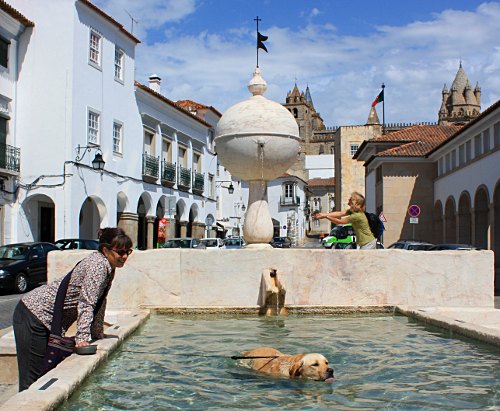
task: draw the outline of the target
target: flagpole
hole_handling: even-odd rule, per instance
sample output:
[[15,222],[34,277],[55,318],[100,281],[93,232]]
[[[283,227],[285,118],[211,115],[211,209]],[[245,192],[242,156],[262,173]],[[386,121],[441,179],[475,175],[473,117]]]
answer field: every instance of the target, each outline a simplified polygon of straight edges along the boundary
[[386,133],[385,132],[385,93],[384,88],[385,90],[385,85],[383,82],[381,86],[382,88],[383,93],[383,97],[384,97],[382,102],[383,104],[383,121],[382,134]]
[[257,15],[256,19],[253,20],[256,21],[256,26],[257,30],[256,41],[257,42],[256,47],[256,60],[257,62],[256,67],[259,67],[259,62],[258,57],[259,57],[258,53],[259,49],[258,45],[259,39],[258,40],[259,26],[259,21],[261,21]]

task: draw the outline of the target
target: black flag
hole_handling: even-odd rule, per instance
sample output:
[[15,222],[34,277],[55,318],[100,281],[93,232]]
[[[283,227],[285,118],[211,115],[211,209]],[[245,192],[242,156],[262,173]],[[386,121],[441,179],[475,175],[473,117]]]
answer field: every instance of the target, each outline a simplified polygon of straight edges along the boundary
[[268,51],[266,47],[263,43],[263,42],[267,41],[268,37],[268,36],[263,35],[259,32],[258,31],[257,44],[257,48],[263,49],[265,52],[269,52]]

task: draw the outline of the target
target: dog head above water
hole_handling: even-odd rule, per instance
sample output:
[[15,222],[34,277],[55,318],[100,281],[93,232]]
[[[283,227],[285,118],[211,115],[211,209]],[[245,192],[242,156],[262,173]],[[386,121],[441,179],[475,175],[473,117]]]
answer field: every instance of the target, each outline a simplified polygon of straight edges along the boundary
[[333,368],[329,367],[329,362],[322,354],[314,353],[309,353],[307,354],[300,355],[301,358],[294,362],[290,368],[290,377],[300,377],[314,380],[325,381],[335,381]]

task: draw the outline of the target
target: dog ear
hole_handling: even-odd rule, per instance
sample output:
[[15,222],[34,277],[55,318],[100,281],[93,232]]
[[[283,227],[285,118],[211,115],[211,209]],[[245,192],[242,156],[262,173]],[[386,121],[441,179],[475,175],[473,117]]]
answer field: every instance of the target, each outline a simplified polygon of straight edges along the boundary
[[293,362],[292,366],[290,368],[289,373],[290,377],[297,377],[301,375],[301,371],[303,366],[303,355],[301,355],[297,360]]

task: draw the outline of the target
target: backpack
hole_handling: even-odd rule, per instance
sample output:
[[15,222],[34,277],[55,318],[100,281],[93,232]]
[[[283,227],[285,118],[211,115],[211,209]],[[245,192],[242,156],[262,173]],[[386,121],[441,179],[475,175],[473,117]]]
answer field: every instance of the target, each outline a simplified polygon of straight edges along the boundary
[[380,219],[377,215],[373,213],[369,213],[365,212],[365,215],[368,221],[369,226],[372,233],[376,239],[380,240],[381,237],[385,229],[383,222]]

